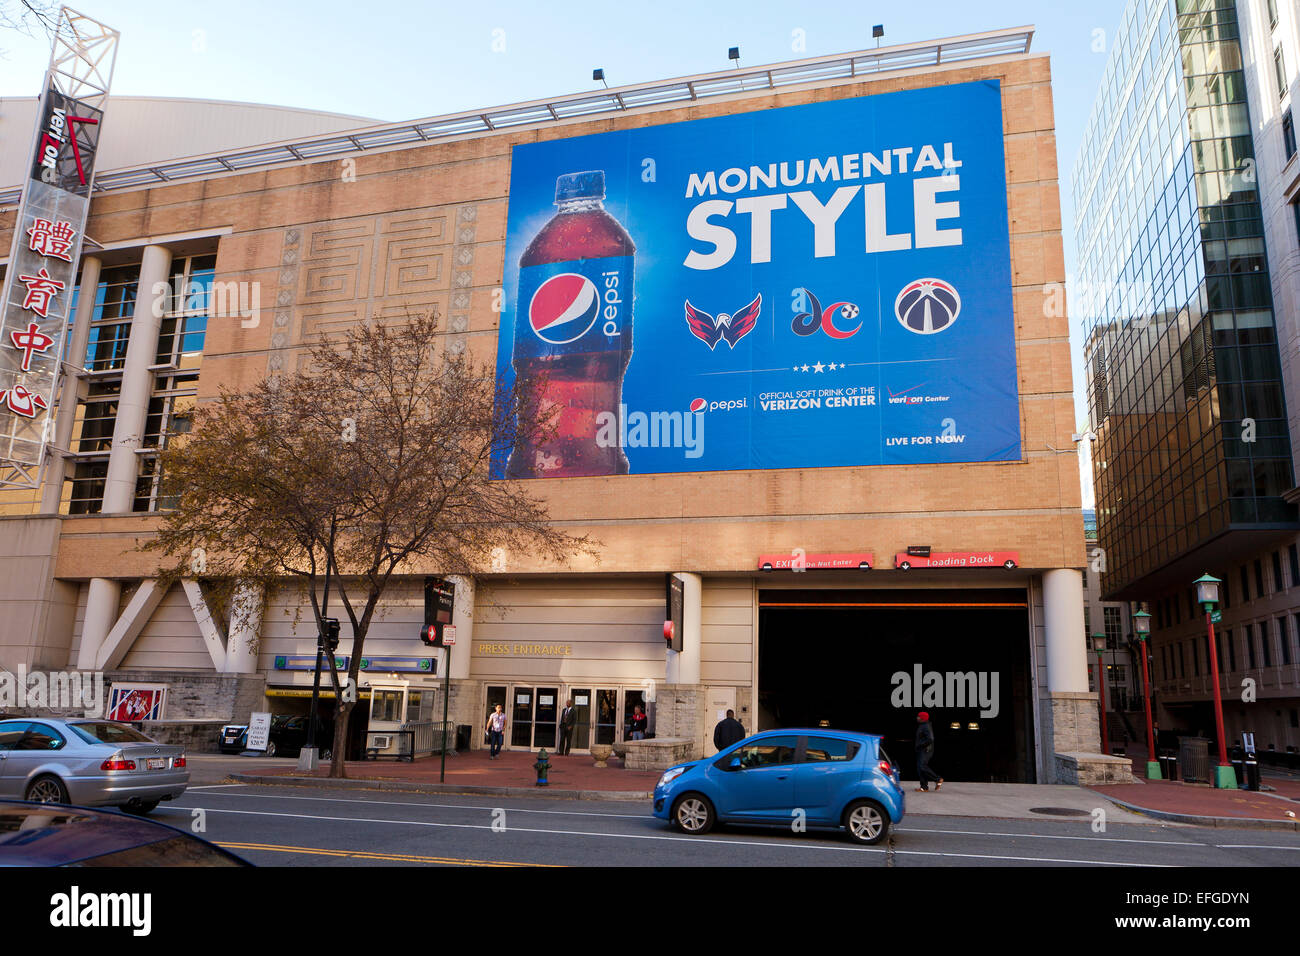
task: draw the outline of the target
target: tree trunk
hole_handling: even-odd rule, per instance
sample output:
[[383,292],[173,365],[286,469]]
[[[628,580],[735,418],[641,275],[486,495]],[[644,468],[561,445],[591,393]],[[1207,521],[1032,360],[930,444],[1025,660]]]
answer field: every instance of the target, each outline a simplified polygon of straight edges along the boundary
[[351,703],[344,703],[340,701],[336,710],[336,715],[334,725],[334,737],[332,751],[332,758],[329,776],[333,778],[347,778],[345,764],[349,719],[355,705]]

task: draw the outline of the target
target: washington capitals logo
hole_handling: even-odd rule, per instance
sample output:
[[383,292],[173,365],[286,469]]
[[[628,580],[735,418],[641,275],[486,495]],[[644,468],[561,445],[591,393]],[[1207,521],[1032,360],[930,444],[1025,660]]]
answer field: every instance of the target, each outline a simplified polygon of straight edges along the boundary
[[754,329],[761,310],[761,293],[750,304],[734,314],[720,313],[715,317],[697,309],[687,300],[685,304],[685,317],[692,333],[713,349],[719,341],[726,341],[730,348],[734,349],[738,341]]

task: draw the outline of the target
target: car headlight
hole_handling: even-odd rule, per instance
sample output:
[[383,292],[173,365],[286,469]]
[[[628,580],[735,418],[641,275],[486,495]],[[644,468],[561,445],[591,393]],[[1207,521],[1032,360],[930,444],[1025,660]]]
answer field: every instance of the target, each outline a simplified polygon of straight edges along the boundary
[[679,767],[665,771],[658,782],[657,786],[661,787],[666,785],[690,768],[684,767]]

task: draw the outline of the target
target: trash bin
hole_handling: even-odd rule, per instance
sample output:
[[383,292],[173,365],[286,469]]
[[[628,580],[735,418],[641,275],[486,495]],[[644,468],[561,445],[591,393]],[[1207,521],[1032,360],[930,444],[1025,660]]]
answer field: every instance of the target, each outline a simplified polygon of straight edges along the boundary
[[1245,789],[1252,791],[1260,791],[1260,773],[1258,763],[1254,754],[1250,753],[1245,755],[1244,765]]
[[1178,780],[1178,757],[1172,753],[1166,752],[1159,755],[1158,760],[1163,778],[1167,780],[1174,781]]
[[1214,782],[1210,776],[1209,741],[1207,737],[1180,737],[1179,770],[1184,782],[1209,783]]

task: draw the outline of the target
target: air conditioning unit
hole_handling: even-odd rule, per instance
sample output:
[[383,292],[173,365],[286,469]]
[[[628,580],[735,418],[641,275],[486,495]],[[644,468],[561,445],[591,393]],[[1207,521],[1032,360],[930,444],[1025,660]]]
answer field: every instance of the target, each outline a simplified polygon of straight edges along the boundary
[[376,750],[388,750],[392,745],[392,735],[374,734],[371,737],[371,747]]

